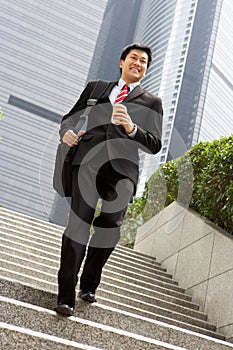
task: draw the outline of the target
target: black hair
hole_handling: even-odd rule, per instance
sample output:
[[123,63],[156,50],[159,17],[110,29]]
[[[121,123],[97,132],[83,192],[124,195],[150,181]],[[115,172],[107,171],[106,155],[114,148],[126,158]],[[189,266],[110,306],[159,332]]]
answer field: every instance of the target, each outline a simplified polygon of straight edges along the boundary
[[122,50],[120,59],[125,60],[126,57],[130,51],[134,49],[141,50],[147,53],[148,57],[147,67],[148,69],[152,61],[152,53],[151,48],[142,44],[137,43],[133,43],[127,46]]

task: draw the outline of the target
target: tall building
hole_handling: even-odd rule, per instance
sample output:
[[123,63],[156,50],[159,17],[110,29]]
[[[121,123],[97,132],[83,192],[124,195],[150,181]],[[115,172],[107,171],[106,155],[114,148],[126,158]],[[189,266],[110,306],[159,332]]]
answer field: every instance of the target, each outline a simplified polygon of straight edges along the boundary
[[52,180],[53,164],[58,136],[58,126],[62,115],[66,113],[76,101],[86,81],[93,55],[107,0],[36,0],[1,0],[0,7],[0,43],[1,49],[0,62],[0,105],[3,111],[5,118],[0,121],[0,134],[2,138],[0,145],[1,172],[0,177],[1,188],[0,193],[0,204],[7,208],[47,220],[54,201],[55,194],[52,190]]
[[[193,145],[201,141],[210,141],[219,137],[229,135],[233,130],[233,120],[231,114],[233,106],[233,92],[232,88],[233,69],[231,63],[233,55],[233,47],[229,45],[233,32],[233,25],[231,20],[233,13],[233,3],[229,0],[143,0],[137,25],[134,39],[147,44],[152,47],[154,54],[154,61],[144,81],[144,86],[152,92],[159,95],[163,99],[164,113],[163,147],[156,159],[158,165],[181,155]],[[149,170],[145,176],[149,175]]]
[[[122,49],[127,45],[133,42],[139,14],[141,6],[143,0],[108,0],[102,25],[99,34],[92,62],[88,76],[88,80],[102,79],[112,81],[117,81],[120,76],[119,62]],[[140,176],[140,183],[139,188],[143,191],[145,179],[142,175],[144,169],[151,169],[153,158],[147,157],[147,160],[142,152],[140,158],[139,172]]]
[[58,124],[62,115],[69,110],[79,95],[87,80],[96,79],[116,80],[120,77],[118,63],[120,53],[124,46],[134,41],[149,45],[153,52],[153,62],[142,82],[143,87],[162,98],[164,107],[163,148],[157,156],[141,154],[140,165],[140,182],[138,188],[138,195],[143,191],[145,181],[162,164],[181,155],[193,145],[202,140],[207,142],[233,132],[233,120],[231,114],[233,107],[233,70],[232,66],[233,48],[230,44],[233,31],[233,3],[229,0],[93,0],[87,2],[83,0],[37,0],[2,0],[0,6],[1,65],[0,70],[0,99],[5,118],[0,123],[0,134],[4,139],[0,142],[1,154],[1,184],[0,203],[6,207],[45,219],[49,217],[55,201],[58,209],[57,197],[50,191],[52,174],[51,159],[54,159],[57,140]]
[[108,0],[105,11],[95,50],[89,72],[88,76],[88,80],[101,79],[113,81],[119,79],[120,72],[118,63],[120,58],[120,54],[123,48],[124,47],[132,42],[134,35],[138,16],[142,0]]
[[[233,30],[232,20],[233,6],[230,0],[148,0],[116,2],[109,0],[107,5],[103,23],[98,40],[100,44],[97,48],[93,57],[95,63],[89,73],[90,79],[101,78],[113,80],[119,77],[115,68],[115,64],[119,59],[119,53],[124,46],[130,42],[139,42],[149,45],[153,52],[153,63],[142,82],[143,87],[162,98],[164,109],[163,144],[161,152],[155,156],[141,154],[140,167],[140,180],[138,188],[138,195],[143,191],[145,180],[162,164],[181,155],[193,145],[201,141],[211,141],[216,138],[232,133],[233,123],[231,112],[233,106],[232,91],[232,81],[233,69],[231,63],[233,55],[233,47],[229,45]],[[110,61],[106,65],[101,64],[106,58],[111,57]],[[123,13],[124,19],[119,15]]]

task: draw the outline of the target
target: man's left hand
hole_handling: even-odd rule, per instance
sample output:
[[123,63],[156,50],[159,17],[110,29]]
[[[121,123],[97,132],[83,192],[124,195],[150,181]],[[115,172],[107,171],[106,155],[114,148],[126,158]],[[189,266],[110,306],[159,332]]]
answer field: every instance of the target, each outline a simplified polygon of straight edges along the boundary
[[131,119],[131,118],[127,112],[127,109],[125,109],[121,108],[123,109],[118,109],[114,110],[113,108],[112,119],[112,123],[118,125],[122,125],[127,133],[130,134],[134,129],[134,124]]

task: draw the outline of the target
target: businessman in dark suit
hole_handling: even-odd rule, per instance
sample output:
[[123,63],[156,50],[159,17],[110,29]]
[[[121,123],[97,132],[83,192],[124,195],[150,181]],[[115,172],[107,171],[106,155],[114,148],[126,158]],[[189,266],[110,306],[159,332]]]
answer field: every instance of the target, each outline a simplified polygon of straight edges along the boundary
[[[58,303],[55,309],[57,313],[67,316],[73,315],[75,304],[75,289],[78,281],[77,276],[86,253],[86,247],[88,247],[82,274],[80,280],[80,287],[79,298],[89,302],[96,302],[95,294],[101,278],[102,269],[120,238],[120,229],[127,206],[135,193],[138,180],[139,149],[151,154],[156,154],[161,149],[162,117],[163,112],[161,99],[141,88],[140,81],[144,77],[152,59],[151,51],[149,47],[139,44],[132,44],[123,49],[120,60],[121,79],[117,82],[89,82],[77,102],[68,114],[63,117],[60,130],[61,140],[71,147],[76,147],[72,165],[72,197],[69,221],[62,238],[61,260],[58,276]],[[81,130],[76,135],[73,130],[83,109],[87,107],[87,99],[98,94],[98,100],[96,106],[92,108],[88,120],[88,127],[86,131]],[[94,216],[98,199],[102,200],[102,205],[99,216]],[[94,233],[89,240],[91,223],[93,225]]]

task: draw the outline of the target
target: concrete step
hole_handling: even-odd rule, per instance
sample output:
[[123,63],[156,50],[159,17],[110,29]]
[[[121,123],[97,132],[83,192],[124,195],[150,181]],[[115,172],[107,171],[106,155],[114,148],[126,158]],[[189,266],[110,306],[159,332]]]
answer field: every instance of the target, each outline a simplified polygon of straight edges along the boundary
[[183,290],[176,289],[178,290],[174,290],[170,288],[166,288],[166,286],[161,284],[154,284],[144,283],[135,279],[131,278],[127,278],[126,276],[115,273],[107,273],[107,271],[104,271],[102,275],[101,281],[106,282],[108,282],[112,280],[110,279],[114,279],[116,285],[128,287],[131,288],[136,291],[136,290],[140,292],[142,291],[146,291],[148,295],[152,295],[157,292],[164,295],[166,298],[166,296],[170,296],[183,300],[192,301],[191,296],[185,294],[184,295]]
[[150,281],[155,279],[158,280],[174,285],[178,285],[178,282],[172,279],[172,275],[167,274],[167,278],[159,273],[151,273],[143,270],[143,268],[139,269],[138,269],[127,264],[123,264],[117,263],[111,260],[109,260],[106,266],[107,269],[111,269],[112,272],[116,272],[125,273],[129,276],[136,278],[143,278],[145,282],[146,281]]
[[156,273],[166,277],[171,276],[171,274],[167,273],[167,272],[166,268],[162,267],[157,265],[151,264],[150,265],[142,262],[143,261],[134,261],[132,258],[128,260],[126,256],[120,256],[116,254],[114,254],[114,250],[109,259],[111,262],[111,260],[117,263],[118,262],[119,264],[122,263],[129,265],[134,268],[141,269],[143,268],[144,271],[147,271],[151,273]]
[[[36,229],[32,230],[33,229],[23,229],[19,230],[18,226],[10,225],[0,225],[1,236],[6,239],[12,239],[15,241],[21,242],[26,244],[30,242],[32,246],[41,247],[47,252],[55,252],[60,251],[61,241],[61,237],[57,239],[52,238],[47,235],[42,235],[37,233]],[[152,270],[156,273],[163,275],[170,275],[165,272],[167,270],[163,268],[157,263],[156,265],[153,261],[151,262],[145,261],[144,257],[138,256],[134,256],[130,257],[130,255],[123,252],[121,247],[117,246],[112,256],[113,258],[115,257],[117,261],[125,260],[130,261],[138,267],[141,265],[141,268],[145,266],[148,271],[152,271]]]
[[[143,295],[147,299],[156,298],[168,301],[169,302],[174,302],[180,305],[193,308],[197,310],[199,307],[191,302],[191,297],[187,298],[186,294],[178,293],[177,292],[176,297],[170,295],[166,293],[170,289],[161,289],[160,292],[144,288],[132,283],[122,282],[120,278],[117,279],[110,276],[101,282],[102,286],[108,290],[113,290],[121,289],[125,294],[136,293],[138,294],[139,299],[143,300]],[[35,261],[33,256],[33,262],[30,260],[31,256],[29,253],[23,253],[24,257],[16,255],[19,253],[8,249],[8,252],[2,250],[0,255],[4,262],[0,266],[8,268],[8,263],[10,262],[19,264],[23,266],[29,266],[34,269],[40,271],[44,271],[57,277],[58,267],[60,266],[50,266],[49,261],[45,261],[39,262]]]
[[[7,253],[2,253],[0,259],[1,267],[2,269],[11,270],[15,273],[16,272],[32,277],[34,277],[40,280],[48,281],[55,284],[57,281],[57,275],[58,269],[45,264],[40,263],[21,258],[17,256]],[[138,299],[144,301],[150,301],[154,302],[161,299],[161,303],[168,302],[172,302],[172,298],[168,295],[161,298],[162,293],[155,295],[156,294],[147,296],[145,293],[147,291],[144,289],[144,293],[140,293],[140,291],[134,291],[133,288],[128,289],[123,287],[118,284],[113,284],[114,280],[113,278],[109,276],[108,279],[103,280],[102,285],[107,285],[110,287],[106,289],[107,292],[116,291],[120,291],[123,295],[128,296],[133,295],[136,297],[138,294]],[[173,298],[173,302],[178,300],[177,304],[182,306],[191,308],[197,310],[198,306],[192,303],[177,298]],[[120,281],[121,276],[119,276]]]
[[[60,241],[54,242],[56,241],[52,241],[47,237],[45,238],[35,234],[29,230],[25,231],[20,230],[16,230],[16,227],[10,229],[5,227],[1,227],[2,233],[1,235],[3,239],[13,240],[15,242],[19,242],[24,243],[32,247],[40,247],[48,252],[52,251],[51,252],[55,254],[60,252],[61,243]],[[141,272],[139,271],[147,271],[147,275],[150,276],[158,275],[172,280],[172,275],[167,273],[165,269],[161,268],[157,268],[157,266],[152,267],[144,266],[143,264],[131,262],[126,263],[124,257],[120,258],[115,256],[114,255],[108,260],[114,262],[114,265],[121,267],[122,265],[124,269],[126,266],[128,270]]]
[[[45,244],[37,243],[39,242],[34,242],[33,238],[23,238],[25,237],[20,238],[12,233],[8,233],[0,231],[1,236],[0,241],[4,246],[8,245],[10,247],[19,249],[19,247],[24,251],[30,251],[34,254],[39,254],[50,259],[54,257],[57,260],[60,254],[60,248],[56,248]],[[142,267],[140,270],[129,265],[116,263],[115,261],[113,264],[110,260],[105,267],[108,271],[109,268],[113,272],[128,274],[126,275],[137,279],[141,279],[147,282],[151,283],[152,280],[162,281],[163,282],[174,285],[178,285],[178,282],[173,280],[169,274],[167,274],[168,277],[161,275],[160,272],[156,273],[145,273]]]
[[20,220],[21,219],[15,219],[4,217],[4,220],[1,221],[1,227],[4,227],[5,230],[14,230],[20,234],[23,232],[30,232],[30,233],[35,235],[35,239],[38,235],[42,240],[43,238],[52,240],[55,242],[59,242],[61,236],[63,231],[63,229],[53,228],[52,229],[40,224],[35,224]]
[[156,304],[155,300],[161,300],[178,305],[196,310],[199,310],[199,306],[189,301],[183,300],[185,299],[175,298],[166,294],[153,291],[152,292],[149,290],[144,288],[140,288],[136,289],[134,285],[130,284],[126,285],[125,283],[121,285],[120,285],[119,281],[117,281],[113,278],[108,278],[107,282],[103,281],[101,282],[100,287],[108,292],[120,292],[118,293],[123,294],[126,296],[130,297],[153,304],[155,303]]
[[143,266],[141,264],[128,261],[127,261],[123,258],[119,258],[113,255],[112,257],[111,255],[108,261],[108,262],[118,266],[121,267],[119,266],[127,267],[128,270],[140,272],[141,271],[149,276],[159,275],[167,278],[172,279],[172,275],[166,272],[166,269],[160,268],[159,270],[157,267],[153,267]]
[[[148,312],[127,306],[118,302],[104,298],[98,297],[98,302],[90,305],[77,298],[76,303],[76,309],[79,315],[85,304],[85,310],[89,310],[86,305],[93,306],[97,306],[102,309],[112,310],[113,312],[109,318],[109,323],[113,317],[115,312],[126,314],[130,313],[134,317],[141,319],[145,318],[151,322],[158,321],[165,323],[167,326],[172,325],[177,326],[183,329],[186,329],[220,339],[224,339],[225,338],[215,332],[215,327],[207,322],[204,322],[204,327],[201,325],[194,325],[179,321],[174,318],[170,318]],[[53,309],[56,305],[57,298],[55,285],[48,286],[42,289],[36,289],[31,285],[27,285],[12,279],[0,276],[0,285],[2,292],[2,296],[26,302],[49,309]],[[103,314],[102,321],[106,319],[107,316]],[[92,313],[88,316],[85,313],[85,317],[93,317]],[[123,319],[123,325],[126,326]],[[128,327],[132,327],[132,325],[128,325]],[[84,317],[83,313],[81,317]]]
[[[197,310],[198,306],[190,302],[190,298],[183,298],[187,295],[180,293],[176,293],[174,292],[172,297],[169,289],[161,288],[158,287],[158,291],[138,286],[135,280],[135,283],[122,282],[121,277],[122,276],[118,276],[118,279],[108,276],[108,278],[103,277],[100,286],[101,289],[105,289],[107,291],[114,291],[119,290],[126,295],[136,295],[139,300],[145,300],[153,303],[153,298],[164,300],[175,303],[182,306],[194,308]],[[54,268],[49,265],[49,261],[45,263],[46,262],[31,262],[28,258],[32,258],[34,261],[34,257],[31,257],[29,253],[25,254],[27,258],[23,258],[20,257],[14,254],[6,253],[2,251],[1,255],[4,260],[9,262],[13,262],[20,263],[27,266],[29,265],[35,269],[39,269],[43,268],[45,271],[55,275],[57,275],[57,268]]]
[[162,314],[160,309],[164,309],[165,314],[165,309],[172,310],[175,316],[175,312],[181,313],[187,315],[201,319],[206,320],[207,318],[205,314],[198,312],[198,306],[194,304],[189,303],[188,305],[184,305],[177,303],[173,300],[173,301],[164,300],[161,298],[155,297],[151,297],[144,294],[118,287],[116,288],[110,284],[103,283],[100,287],[98,291],[98,295],[102,298],[107,298],[119,302],[126,303],[129,298],[128,306],[137,307],[143,310],[147,310],[151,312],[155,311],[154,312],[158,314]]
[[[0,255],[1,270],[0,283],[3,298],[0,303],[3,310],[2,320],[4,324],[9,323],[9,327],[21,327],[21,332],[11,329],[12,334],[16,337],[20,334],[26,336],[22,330],[26,328],[26,333],[35,332],[41,335],[41,339],[53,336],[59,339],[57,343],[66,346],[64,342],[73,340],[73,346],[91,346],[101,349],[123,349],[127,348],[142,349],[168,349],[174,346],[178,349],[195,350],[225,349],[229,349],[229,345],[214,338],[224,339],[224,337],[216,333],[216,327],[207,321],[207,316],[199,311],[199,307],[191,301],[190,296],[186,296],[178,284],[155,259],[125,247],[117,246],[104,269],[100,286],[97,292],[98,302],[91,305],[77,298],[77,310],[75,316],[68,319],[59,317],[50,309],[56,305],[57,291],[57,274],[59,266],[61,240],[64,228],[4,209],[0,208],[0,243],[2,247]],[[50,329],[50,323],[55,323],[50,317],[56,318],[66,322],[72,321],[72,338],[59,334]],[[50,318],[49,329],[42,329],[48,325],[41,319]],[[161,337],[161,335],[173,334],[174,340]],[[79,328],[80,334],[74,339],[75,326]],[[18,323],[8,319],[7,314],[12,314],[12,319],[19,320]],[[106,342],[106,338],[110,338],[112,342]],[[144,328],[150,331],[144,334]],[[82,333],[86,333],[84,337],[80,337]],[[153,334],[151,339],[147,334]],[[4,308],[8,310],[4,315]],[[152,330],[152,324],[156,329]]]
[[1,207],[0,208],[0,224],[4,224],[4,222],[14,222],[20,221],[20,223],[24,224],[28,224],[39,229],[44,229],[50,232],[54,231],[52,232],[59,234],[64,231],[64,227],[48,222],[29,216],[23,214],[18,212],[12,211],[8,209]]
[[[56,305],[57,296],[53,290],[53,286],[46,290],[44,287],[43,290],[39,289],[35,289],[32,285],[26,285],[13,279],[8,278],[0,276],[0,286],[2,290],[2,296],[10,298],[40,306],[44,307],[48,309],[53,309]],[[151,314],[146,312],[143,313],[143,309],[140,317],[135,309],[131,308],[130,314],[137,318],[137,317],[142,318],[148,315],[147,319],[152,321],[157,320],[167,324],[174,325],[191,330],[218,338],[218,335],[214,332],[210,330],[196,326],[192,325],[179,321],[158,315]],[[129,314],[123,309],[118,308],[120,304],[109,299],[110,305],[106,305],[104,298],[98,297],[98,303],[91,304],[99,307],[103,309],[114,310],[108,322],[110,322],[116,310],[119,313],[123,313]],[[84,303],[87,307],[88,304],[77,298],[76,303],[76,309],[79,314],[83,308]],[[103,315],[103,319],[105,320],[106,316]],[[125,325],[125,322],[122,323]]]
[[32,248],[30,249],[37,248],[41,249],[47,253],[52,253],[52,254],[57,256],[58,255],[60,250],[58,244],[50,243],[49,240],[45,241],[42,243],[40,239],[36,238],[35,239],[33,235],[28,235],[22,234],[22,236],[17,232],[13,231],[15,230],[10,230],[4,229],[4,232],[1,226],[0,230],[1,238],[18,244],[23,244],[28,246]]
[[36,253],[31,251],[27,251],[23,245],[18,245],[18,247],[17,248],[12,246],[11,242],[7,240],[0,240],[1,249],[0,256],[4,257],[4,254],[13,255],[17,260],[17,258],[22,259],[33,261],[33,263],[43,264],[48,265],[51,269],[52,267],[58,270],[59,266],[59,256],[56,255],[51,258],[47,256],[44,256],[38,252]]
[[[34,266],[40,270],[45,268],[45,271],[51,270],[51,273],[56,273],[59,268],[59,259],[58,255],[53,255],[53,258],[47,257],[49,256],[44,257],[42,251],[43,250],[34,250],[34,252],[30,251],[24,249],[28,246],[17,244],[18,248],[15,248],[15,243],[6,239],[0,239],[1,243],[1,255],[3,259],[9,259],[9,261],[16,262],[20,261],[25,260],[25,265],[29,265],[32,267]],[[181,288],[179,295],[182,299],[185,299],[191,301],[191,297],[184,294]],[[111,271],[114,276],[120,275],[120,272],[118,270],[117,272]],[[106,269],[109,270],[109,262],[106,266]],[[137,278],[134,282],[138,286]],[[167,292],[164,289],[163,292]],[[170,289],[167,290],[170,292]],[[155,285],[153,282],[153,286]]]
[[[7,268],[3,268],[3,265],[1,268],[1,274],[4,276],[11,278],[16,275],[18,280],[25,283],[30,283],[39,288],[47,288],[49,284],[50,285],[56,285],[55,280],[56,282],[56,277],[47,273],[46,273],[42,276],[36,272],[32,270],[28,269],[29,270],[22,269],[21,266],[15,265],[13,266],[14,270]],[[163,288],[164,292],[165,292],[169,295],[174,295],[178,296],[181,294],[175,292],[173,293],[168,289]],[[102,283],[106,282],[104,281],[109,281],[109,277],[105,276],[105,274],[103,274]],[[153,292],[153,287],[155,291],[156,290],[156,286],[154,285],[149,286]],[[120,279],[123,277],[120,275],[118,275],[118,278]],[[37,275],[36,276],[32,276],[32,272]],[[4,265],[8,267],[8,264],[4,263],[6,264]],[[160,290],[161,291],[161,287],[158,287]],[[17,273],[16,270],[20,270]],[[136,283],[138,281],[132,281]],[[23,271],[25,272],[27,273],[23,273]]]
[[117,276],[123,280],[121,281],[124,281],[137,284],[138,285],[150,288],[152,285],[152,290],[154,285],[156,288],[157,286],[172,290],[173,291],[177,291],[181,293],[185,291],[176,284],[174,284],[168,283],[159,279],[147,278],[148,277],[142,275],[129,273],[125,274],[124,271],[115,269],[115,271],[108,269],[108,267],[107,263],[103,270],[103,273],[106,278],[110,276],[111,277]]
[[0,327],[1,349],[4,350],[36,350],[40,349],[47,350],[70,350],[74,349],[93,350],[105,350],[98,348],[89,346],[72,341],[70,341],[57,337],[39,332],[32,331],[31,329],[28,329],[11,325],[6,323],[0,322]]
[[184,315],[173,313],[167,314],[165,315],[161,312],[157,310],[159,312],[145,310],[141,308],[133,306],[127,303],[128,302],[123,300],[119,301],[113,300],[114,299],[99,297],[98,295],[98,302],[99,304],[115,308],[122,311],[129,312],[137,316],[145,317],[154,320],[158,321],[163,322],[170,325],[176,325],[184,329],[193,330],[203,334],[209,334],[209,331],[214,336],[216,329],[216,327],[207,321],[199,320],[195,318],[189,317],[184,317]]
[[[36,228],[43,229],[45,236],[56,239],[61,240],[61,237],[64,230],[64,227],[47,222],[16,212],[0,207],[0,225],[4,226],[5,221],[7,223],[11,222],[13,224],[15,221],[16,225],[16,231],[18,231],[18,224],[25,224],[29,225],[32,230]],[[156,258],[147,255],[133,250],[129,248],[118,245],[116,248],[116,252],[124,255],[129,258],[141,260],[143,262],[155,265],[161,266],[160,262],[156,262]]]
[[[72,340],[84,342],[90,325],[95,328],[95,343],[98,338],[98,336],[103,330],[113,332],[116,341],[119,334],[124,335],[127,343],[128,349],[137,349],[137,347],[132,347],[133,344],[128,342],[127,338],[132,336],[137,340],[142,340],[145,336],[147,341],[149,334],[154,342],[150,342],[150,346],[145,349],[158,349],[156,346],[161,345],[173,349],[177,347],[188,350],[232,350],[233,344],[229,344],[223,341],[191,331],[185,330],[175,326],[170,325],[126,312],[117,310],[97,303],[91,305],[82,301],[80,301],[76,310],[74,317],[66,318],[59,317],[52,311],[45,308],[3,297],[0,300],[0,307],[3,311],[1,312],[3,320],[9,323],[44,333],[51,333],[57,336],[62,336],[69,339],[70,334],[72,334]],[[117,341],[117,347],[113,347],[111,340],[104,345],[104,349],[125,349]],[[101,345],[104,338],[106,334],[102,334],[101,341]],[[87,336],[90,342],[91,331]],[[146,344],[140,343],[139,346],[144,346]],[[138,347],[143,350],[145,347]],[[8,319],[6,315],[11,315]],[[85,332],[82,330],[85,326]]]
[[26,244],[21,242],[19,239],[16,241],[10,237],[6,235],[2,234],[2,230],[0,228],[0,244],[1,246],[10,247],[13,249],[22,250],[20,251],[28,252],[29,254],[41,256],[43,258],[53,260],[59,262],[59,254],[56,253],[51,251],[46,251],[42,248],[44,247],[35,246],[37,247],[32,247],[29,242]]
[[[64,228],[56,228],[52,229],[47,225],[51,224],[44,225],[28,222],[26,219],[25,222],[18,219],[6,218],[4,216],[4,220],[1,220],[0,227],[6,232],[11,232],[21,237],[23,233],[28,234],[32,237],[37,241],[42,243],[50,241],[49,242],[54,244],[60,246],[61,242],[61,238]],[[155,258],[150,257],[144,254],[138,252],[134,252],[132,249],[128,249],[124,247],[117,246],[115,250],[117,255],[120,257],[124,257],[130,260],[132,259],[140,263],[147,264],[152,267],[161,266],[161,264],[155,261]],[[164,271],[164,268],[160,268],[161,271]]]
[[[128,298],[117,293],[110,292],[108,293],[100,288],[98,291],[97,298],[99,303],[107,305],[112,306],[118,309],[127,311],[143,316],[164,321],[173,324],[174,320],[184,323],[188,325],[193,325],[200,328],[205,328],[212,331],[216,331],[216,327],[206,321],[206,315],[196,312],[195,316],[200,316],[200,318],[193,317],[190,313],[192,313],[192,310],[183,309],[184,313],[177,312],[150,304],[138,301],[132,300],[129,296]],[[36,289],[41,289],[49,291],[53,291],[53,293],[57,293],[57,285],[54,283],[46,281],[36,278],[28,277],[28,274],[17,273],[6,269],[2,269],[1,274],[2,278],[9,279],[23,283]],[[5,290],[7,287],[5,285]]]
[[115,257],[122,258],[126,261],[127,261],[145,266],[153,268],[155,268],[162,271],[166,271],[166,269],[162,267],[161,268],[161,263],[157,262],[156,260],[148,261],[142,256],[130,256],[126,250],[126,252],[120,251],[119,247],[121,247],[118,245],[111,255],[111,257],[113,256]]
[[[30,265],[36,264],[35,258],[40,261],[40,264],[47,265],[45,269],[47,273],[49,267],[58,270],[59,266],[59,257],[54,254],[45,254],[42,249],[37,248],[31,253],[31,247],[29,246],[18,243],[15,243],[11,241],[0,239],[6,246],[2,244],[4,251],[8,250],[9,253],[10,246],[17,254],[12,260],[17,261],[17,256],[19,253],[19,247],[21,248],[20,251],[24,259],[28,259],[28,257],[33,258],[33,262],[30,261]],[[117,273],[112,271],[108,269],[108,265],[107,264],[103,272],[102,279],[106,280],[110,277],[116,278],[127,283],[131,283],[140,286],[154,290],[162,288],[165,293],[172,295],[179,296],[183,295],[184,290],[177,285],[169,284],[165,282],[158,280],[153,279],[148,282],[143,280],[143,276],[140,280],[131,276],[127,276],[124,272],[123,274],[118,271]],[[52,263],[55,259],[57,260],[56,264]],[[34,271],[38,276],[38,271]],[[189,299],[188,295],[185,297]],[[41,254],[40,258],[37,257]],[[37,254],[34,254],[35,250]],[[47,257],[43,257],[44,254]]]
[[[149,298],[151,297],[143,298],[140,294],[142,300],[138,299],[137,296],[138,293],[134,293],[134,299],[130,292],[127,293],[119,287],[116,287],[115,292],[99,288],[98,291],[98,295],[105,298],[126,304],[130,305],[132,307],[137,307],[143,310],[160,314],[167,317],[171,317],[172,313],[177,319],[186,321],[186,318],[189,317],[197,318],[201,320],[206,320],[207,316],[197,310],[189,308],[173,303],[156,298]],[[26,267],[17,263],[13,263],[2,259],[0,259],[2,269],[9,270],[13,272],[14,274],[18,273],[25,276],[35,277],[37,280],[50,283],[56,285],[57,281],[56,275],[46,272],[39,271],[30,267]],[[147,302],[151,300],[151,303]],[[195,307],[194,305],[191,306]]]
[[[33,260],[40,262],[44,261],[50,261],[50,265],[51,264],[57,267],[58,263],[59,265],[59,260],[57,255],[53,256],[57,258],[52,259],[46,258],[42,256],[41,255],[41,254],[38,255],[31,252],[30,253],[26,251],[25,252],[24,246],[23,248],[21,244],[21,249],[15,248],[13,248],[11,242],[13,242],[9,239],[7,239],[7,240],[2,237],[1,243],[2,251],[9,252],[13,251],[15,255],[22,257],[26,256],[31,255],[33,256]],[[137,262],[137,259],[135,262],[129,259],[126,259],[123,254],[118,255],[118,253],[113,252],[109,260],[115,263],[120,262],[120,263],[124,263],[125,262],[128,266],[129,262],[133,267],[139,267],[145,271],[154,271],[156,270],[164,272],[166,271],[166,269],[161,267],[155,266],[151,264],[143,264],[141,261]]]
[[59,337],[72,342],[75,346],[75,342],[87,344],[87,345],[110,350],[119,349],[124,350],[133,349],[158,349],[163,350],[167,349],[180,350],[187,350],[183,347],[179,347],[148,337],[102,324],[84,319],[79,317],[70,317],[70,319],[57,316],[55,312],[11,299],[1,298],[0,301],[0,310],[2,322],[19,327],[24,328],[40,333],[45,334],[59,338]]

